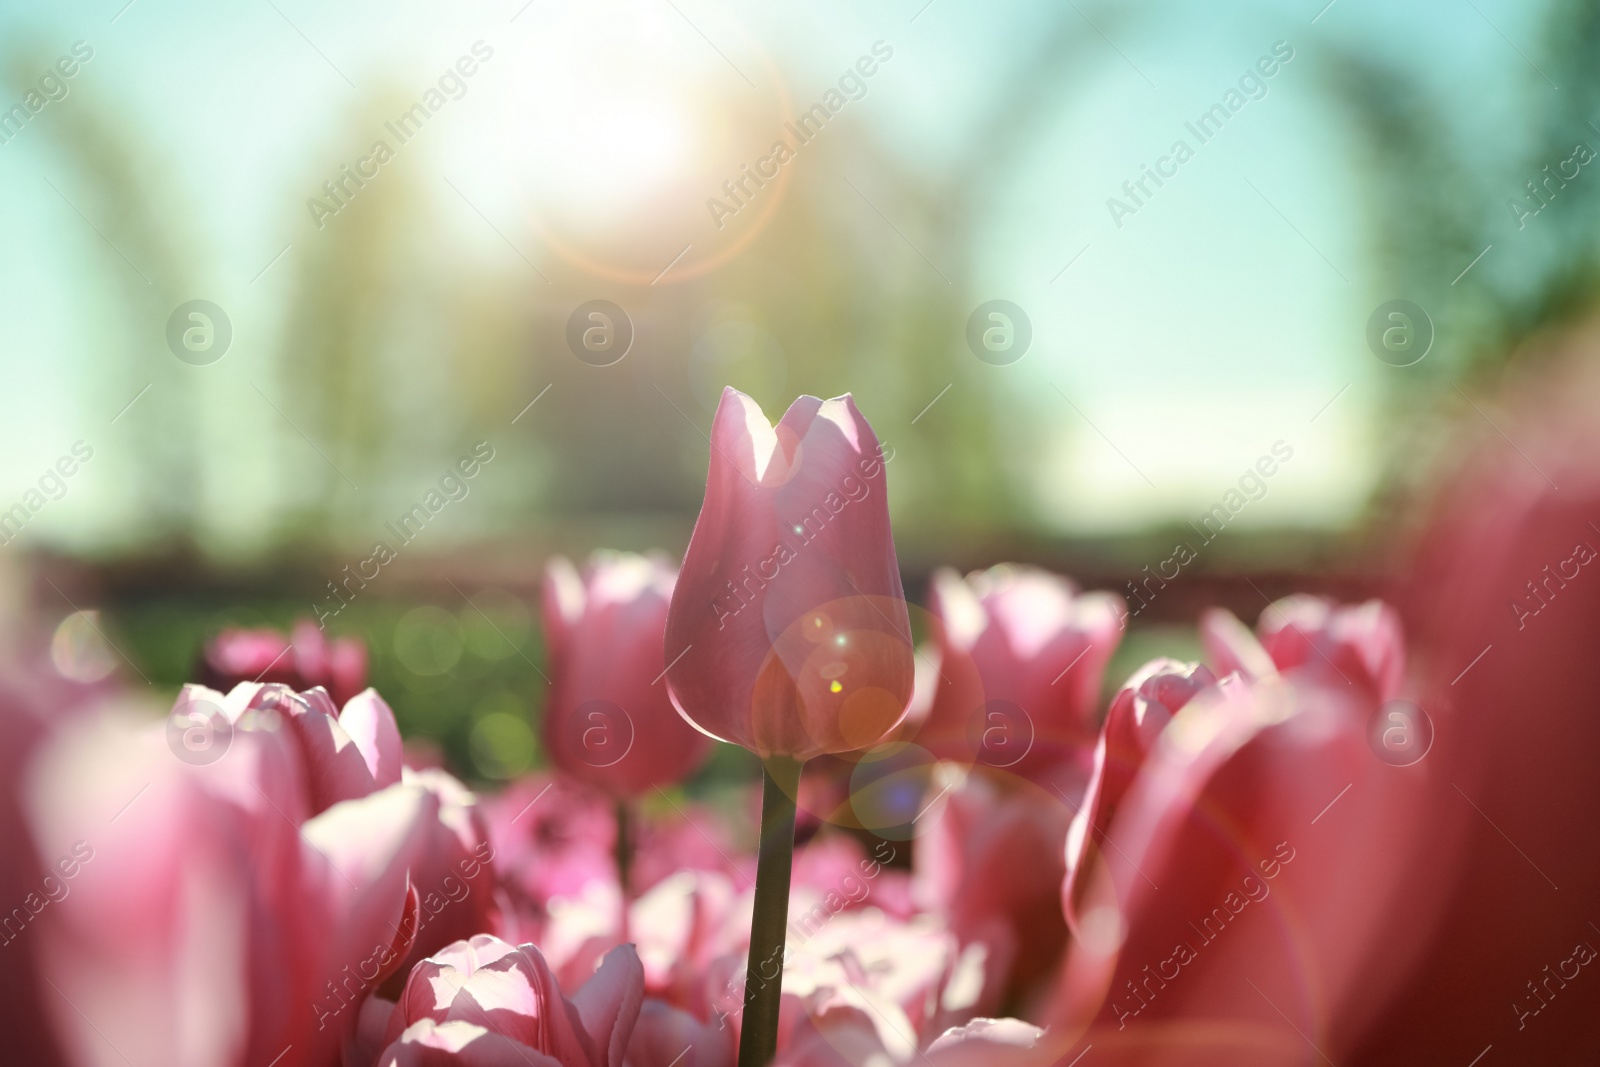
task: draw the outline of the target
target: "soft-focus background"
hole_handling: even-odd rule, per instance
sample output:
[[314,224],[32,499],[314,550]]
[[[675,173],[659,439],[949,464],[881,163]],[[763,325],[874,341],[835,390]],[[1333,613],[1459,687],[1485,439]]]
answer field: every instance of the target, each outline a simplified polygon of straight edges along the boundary
[[[907,588],[917,598],[932,567],[1031,560],[1118,592],[1188,542],[1198,556],[1134,620],[1107,684],[1155,651],[1190,652],[1177,630],[1206,602],[1252,617],[1289,588],[1360,593],[1387,567],[1454,425],[1492,423],[1499,379],[1583,324],[1597,291],[1600,12],[1580,2],[989,3],[719,4],[704,1],[431,3],[110,1],[0,7],[0,506],[3,595],[61,621],[52,653],[61,673],[88,680],[113,672],[166,694],[189,676],[202,641],[225,625],[287,624],[304,615],[371,643],[373,683],[392,701],[406,735],[434,738],[454,770],[479,781],[505,779],[542,762],[529,717],[541,698],[537,579],[551,552],[685,547],[702,492],[710,415],[724,383],[752,393],[774,418],[795,395],[851,393],[892,451],[890,501]],[[566,340],[574,309],[601,298],[625,310],[634,338],[620,362],[581,361]],[[1420,363],[1374,355],[1368,320],[1395,298],[1421,305],[1435,334]],[[975,308],[998,298],[1022,309],[1032,340],[1012,362],[979,360],[965,337]],[[1197,528],[1274,445],[1293,453],[1211,541]],[[221,309],[209,351],[186,363],[169,343],[169,321],[194,299]],[[432,498],[446,502],[409,542],[390,531],[474,447],[493,458]],[[383,541],[396,555],[345,604],[331,591]],[[780,139],[794,150],[764,187],[728,192]],[[788,127],[819,102],[832,115],[805,144]],[[1227,121],[1203,143],[1191,128],[1218,103]],[[1193,156],[1163,163],[1181,138]]]

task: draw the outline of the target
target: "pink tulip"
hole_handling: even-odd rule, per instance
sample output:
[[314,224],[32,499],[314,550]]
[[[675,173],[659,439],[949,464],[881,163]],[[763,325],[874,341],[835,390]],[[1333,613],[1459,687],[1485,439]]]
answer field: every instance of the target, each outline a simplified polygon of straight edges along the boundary
[[[66,1063],[58,1036],[46,1022],[46,1005],[55,995],[38,977],[39,938],[29,925],[56,903],[53,898],[71,890],[72,878],[82,867],[75,855],[44,855],[36,845],[27,809],[29,796],[24,774],[35,754],[76,717],[89,711],[110,687],[81,685],[64,681],[58,673],[0,643],[0,902],[0,949],[0,1032],[4,1032],[7,1057],[20,1064],[55,1067]],[[14,621],[0,616],[0,628],[9,628]]]
[[907,842],[878,841],[870,852],[855,837],[841,833],[828,833],[814,838],[796,853],[793,868],[790,919],[791,933],[798,937],[809,916],[797,909],[801,895],[818,898],[811,908],[810,921],[815,922],[820,908],[828,915],[864,907],[876,907],[898,918],[908,918],[910,914],[908,875],[905,870],[891,870],[888,865],[905,859],[911,852]]
[[732,1067],[737,1058],[732,1029],[703,1022],[694,1016],[657,1000],[645,999],[628,1047],[627,1067]]
[[581,898],[592,883],[615,888],[616,872],[613,857],[616,828],[611,807],[602,797],[567,780],[543,775],[527,775],[481,803],[503,904],[501,933],[542,943],[552,900]]
[[790,941],[783,988],[792,1012],[802,1012],[814,1025],[837,1008],[857,1009],[874,1025],[886,1047],[900,1056],[908,1056],[941,1034],[949,1026],[967,1022],[1004,993],[982,945],[964,947],[947,926],[930,915],[911,922],[898,921],[874,909],[843,911],[802,940]]
[[1056,963],[1068,935],[1060,905],[1065,843],[1071,812],[1062,793],[1047,794],[1034,785],[981,769],[969,771],[944,763],[935,776],[928,810],[918,819],[914,853],[913,897],[923,911],[942,916],[963,944],[985,944],[990,978],[984,986],[996,990],[993,999],[974,1005],[976,1014],[998,1011],[1000,990],[1020,991],[1043,977]]
[[[971,1020],[978,1002],[999,997],[999,990],[989,988],[983,948],[964,948],[934,915],[903,922],[871,908],[838,913],[791,941],[782,960],[775,956],[760,963],[753,981],[769,988],[782,973],[782,1006],[778,1036],[779,1052],[804,1044],[813,1030],[833,1030],[845,1019],[863,1023],[875,1033],[879,1042],[898,1056],[910,1056],[950,1025]],[[742,1036],[746,1022],[742,1008],[747,983],[742,945],[701,965],[711,996],[709,1023]],[[700,1001],[686,1008],[698,1019],[702,1015]]]
[[473,795],[460,782],[441,770],[412,771],[402,765],[402,744],[391,709],[370,687],[349,700],[340,712],[320,687],[301,694],[277,684],[240,683],[225,696],[198,685],[184,686],[172,716],[197,721],[218,713],[236,732],[247,733],[281,728],[298,755],[305,789],[304,811],[316,815],[341,801],[361,798],[401,781],[432,793],[438,815],[418,826],[409,879],[418,896],[416,913],[406,932],[411,947],[385,990],[398,991],[411,964],[449,943],[495,927],[493,855],[486,826]]
[[482,1067],[518,1064],[546,1067],[622,1067],[642,1001],[642,974],[636,954],[627,945],[610,952],[595,973],[568,999],[538,949],[531,944],[515,946],[485,934],[453,945],[416,965],[386,1024],[387,1046],[377,1059],[377,1067],[448,1064]]
[[915,740],[939,758],[969,764],[976,762],[1031,777],[1068,762],[1084,767],[1095,742],[1098,699],[1104,670],[1121,639],[1125,606],[1121,598],[1109,593],[1081,594],[1070,580],[1033,567],[1002,565],[961,578],[948,569],[934,573],[930,594],[939,659],[930,708]]
[[665,651],[672,698],[688,720],[713,737],[742,745],[763,757],[779,755],[802,761],[818,754],[864,749],[878,742],[899,724],[911,695],[913,667],[909,620],[889,526],[884,457],[874,433],[849,396],[824,401],[808,396],[797,399],[774,427],[750,397],[725,389],[715,417],[706,494],[668,612]]
[[[1395,980],[1381,960],[1403,961],[1417,940],[1391,924],[1401,914],[1405,864],[1425,851],[1429,833],[1417,801],[1429,778],[1425,766],[1396,767],[1379,760],[1369,743],[1369,725],[1378,709],[1377,688],[1303,659],[1297,667],[1251,680],[1236,676],[1194,694],[1159,734],[1102,832],[1104,846],[1075,877],[1076,931],[1050,1033],[1067,1059],[1088,1043],[1106,1063],[1274,1064],[1348,1051],[1365,1012]],[[1403,665],[1397,630],[1385,630],[1362,662]]]
[[278,683],[300,692],[321,686],[329,691],[336,704],[343,705],[365,686],[367,667],[366,644],[353,636],[331,640],[310,620],[297,621],[289,638],[273,629],[226,629],[206,644],[195,673],[202,685],[225,692],[242,682]]
[[408,947],[404,922],[415,900],[406,882],[420,828],[437,817],[434,798],[420,790],[396,785],[360,800],[343,802],[308,820],[298,755],[281,722],[236,733],[223,759],[196,765],[174,758],[164,728],[111,716],[94,716],[63,730],[38,757],[28,777],[32,833],[39,855],[72,860],[73,871],[24,935],[34,940],[46,1012],[73,1063],[271,1064],[333,1064],[368,992],[400,961]]
[[[880,998],[883,1008],[920,1035],[951,1017],[965,1022],[982,1003],[997,1002],[1001,994],[985,966],[989,956],[982,946],[965,953],[935,915],[900,920],[871,906],[873,887],[893,874],[879,861],[894,854],[886,843],[870,855],[848,838],[815,842],[796,857],[797,880],[790,909],[786,987],[814,991],[847,985],[846,977]],[[736,883],[712,871],[683,871],[657,883],[630,905],[630,924],[643,970],[645,994],[727,1034],[738,1034],[752,897],[749,879]],[[618,944],[616,891],[594,892],[592,888],[578,897],[553,899],[540,950],[563,986],[590,974],[603,955]],[[761,969],[768,982],[776,978],[775,965]],[[855,961],[841,969],[844,954]]]
[[[731,878],[715,869],[685,869],[656,882],[629,905],[629,930],[643,965],[646,994],[706,1018],[737,1008],[733,1002],[724,1003],[707,974],[720,957],[741,955],[747,950],[752,871],[742,871]],[[904,873],[883,867],[908,846],[881,843],[871,856],[851,838],[840,835],[818,839],[796,853],[788,927],[790,952],[833,943],[820,934],[843,916],[881,904],[884,883],[892,883],[903,894]],[[618,922],[619,895],[613,883],[591,883],[575,895],[549,901],[549,919],[541,928],[540,950],[563,983],[586,976],[605,953],[623,941]],[[909,908],[891,900],[905,914]]]
[[1121,802],[1166,725],[1196,694],[1217,683],[1214,675],[1204,665],[1180,663],[1169,659],[1157,659],[1142,667],[1113,698],[1095,751],[1093,771],[1086,791],[1068,831],[1066,850],[1066,878],[1062,890],[1063,906],[1070,928],[1078,930],[1077,898],[1081,889],[1080,876],[1093,851],[1101,848]]
[[[1481,443],[1447,450],[1461,459],[1412,554],[1402,606],[1427,667],[1419,704],[1434,720],[1434,747],[1418,766],[1430,774],[1428,849],[1401,859],[1414,877],[1394,907],[1400,929],[1426,931],[1426,946],[1358,1050],[1362,1063],[1469,1062],[1493,1045],[1478,1067],[1500,1063],[1592,1063],[1600,1046],[1600,1014],[1594,1011],[1600,860],[1593,841],[1600,822],[1600,777],[1594,768],[1600,741],[1600,688],[1593,665],[1600,638],[1600,382],[1591,331],[1569,353],[1577,362],[1535,361],[1541,379],[1513,394],[1503,411],[1482,398],[1462,413]],[[1384,968],[1405,966],[1382,956]]]
[[742,836],[755,829],[736,817],[746,813],[706,803],[679,800],[670,808],[636,824],[635,843],[631,880],[633,891],[641,893],[663,880],[681,871],[717,872],[736,881],[747,883],[754,873],[754,860],[739,845]]
[[439,816],[422,824],[416,839],[409,880],[417,896],[416,923],[406,931],[414,944],[383,990],[386,995],[397,994],[413,964],[454,942],[496,929],[499,912],[495,904],[495,856],[488,838],[487,825],[473,793],[451,775],[439,769],[416,771],[403,769],[403,782],[433,795]]
[[285,685],[241,682],[225,695],[200,685],[185,685],[174,708],[173,717],[187,717],[209,729],[218,713],[235,729],[248,729],[251,722],[281,720],[296,743],[305,771],[309,810],[313,815],[342,800],[360,798],[401,780],[403,747],[393,713],[377,693],[369,688],[351,698],[340,712],[326,692],[319,688],[299,694]]
[[1209,609],[1201,619],[1201,638],[1219,674],[1237,671],[1246,677],[1259,677],[1278,671],[1303,670],[1325,674],[1330,682],[1362,686],[1380,701],[1393,699],[1399,692],[1403,674],[1404,648],[1399,617],[1391,607],[1375,599],[1355,606],[1341,606],[1327,598],[1298,595],[1284,598],[1268,606],[1258,621],[1258,636],[1254,636],[1225,609]]
[[[724,956],[741,952],[747,944],[749,897],[740,897],[726,878],[712,872],[683,871],[658,883],[628,904],[629,926],[643,969],[646,994],[710,1020],[724,1006],[718,1001],[719,985],[708,976]],[[619,930],[620,895],[614,883],[591,883],[577,896],[555,898],[548,903],[548,917],[541,929],[540,947],[548,965],[564,985],[577,984],[588,976],[606,954],[625,942]]]
[[544,738],[551,760],[562,772],[622,799],[686,779],[706,757],[710,744],[678,715],[664,686],[663,636],[676,573],[664,557],[609,553],[593,556],[581,577],[568,561],[558,556],[547,565],[543,590],[543,611],[550,658],[550,684],[544,708]]
[[714,1017],[716,989],[708,977],[717,958],[740,954],[747,945],[747,920],[735,884],[718,873],[684,871],[656,884],[632,903],[630,928],[635,934],[645,978],[645,988],[651,996],[708,1020]]

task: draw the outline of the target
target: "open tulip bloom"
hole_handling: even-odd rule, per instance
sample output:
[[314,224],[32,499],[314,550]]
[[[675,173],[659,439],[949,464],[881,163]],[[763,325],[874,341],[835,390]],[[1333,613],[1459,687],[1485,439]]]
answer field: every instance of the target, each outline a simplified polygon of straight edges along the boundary
[[671,698],[688,721],[712,737],[741,745],[760,756],[765,767],[762,825],[740,1057],[742,1067],[769,1062],[776,1047],[780,982],[762,983],[759,978],[783,959],[799,768],[811,756],[860,750],[881,741],[903,719],[911,694],[914,670],[911,630],[889,524],[883,448],[849,395],[824,401],[805,395],[773,426],[751,398],[728,387],[715,414],[705,500],[692,535],[668,612],[665,653]]

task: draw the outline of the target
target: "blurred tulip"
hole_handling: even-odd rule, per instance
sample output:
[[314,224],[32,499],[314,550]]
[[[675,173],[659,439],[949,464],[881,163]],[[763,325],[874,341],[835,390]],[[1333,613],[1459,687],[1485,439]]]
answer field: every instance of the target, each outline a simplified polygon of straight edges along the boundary
[[205,644],[194,674],[201,685],[227,693],[241,682],[278,683],[300,692],[320,687],[327,689],[336,705],[343,705],[365,687],[367,671],[367,647],[359,638],[345,637],[330,640],[311,620],[299,620],[288,637],[273,629],[226,629]]
[[217,718],[218,711],[233,728],[247,729],[249,722],[272,721],[286,724],[303,760],[310,812],[317,813],[340,801],[362,797],[401,780],[403,745],[391,709],[370,687],[350,699],[340,712],[326,692],[318,687],[299,694],[284,684],[241,682],[225,695],[200,685],[185,685],[172,712],[176,719],[188,718],[208,729],[226,729]]
[[1018,788],[1004,788],[1017,783],[996,781],[989,773],[941,763],[934,778],[932,799],[918,822],[914,853],[913,895],[921,910],[944,917],[963,945],[982,944],[987,948],[986,966],[993,977],[984,986],[995,991],[992,999],[973,1006],[976,1014],[990,1014],[1000,1009],[1000,991],[1020,992],[1043,977],[1056,963],[1068,934],[1060,905],[1065,841],[1071,813],[1060,794],[1051,795],[1025,782]]
[[855,837],[840,832],[818,836],[796,852],[792,878],[790,930],[803,939],[807,926],[816,924],[821,918],[857,908],[876,907],[897,918],[910,917],[908,871],[888,869],[888,865],[909,856],[910,848],[906,842],[878,841],[870,853]]
[[637,956],[628,945],[611,951],[590,979],[568,999],[537,948],[530,944],[514,946],[492,936],[482,935],[452,945],[416,965],[386,1024],[387,1046],[378,1058],[377,1067],[444,1064],[493,1065],[531,1064],[535,1067],[621,1067],[642,1003],[642,976]]
[[[35,754],[76,717],[87,712],[107,688],[67,682],[39,661],[18,660],[9,631],[14,621],[0,587],[0,901],[0,937],[0,1032],[4,1032],[6,1055],[15,1062],[37,1067],[56,1067],[66,1063],[58,1036],[46,1021],[46,1004],[55,994],[38,978],[39,939],[27,930],[31,921],[49,907],[53,896],[70,889],[66,871],[78,871],[79,863],[71,853],[59,856],[42,853],[34,839],[27,807],[29,800],[25,772]],[[0,564],[0,586],[6,577]]]
[[417,895],[416,924],[408,933],[414,943],[384,988],[385,995],[397,994],[414,964],[449,944],[497,929],[499,915],[495,903],[494,853],[488,838],[487,825],[472,791],[441,769],[416,771],[406,768],[401,779],[408,785],[427,791],[437,801],[437,818],[421,823],[410,868],[410,882]]
[[784,969],[784,991],[810,1016],[824,1015],[836,1007],[847,1005],[861,1009],[872,1021],[884,1045],[900,1057],[909,1057],[951,1025],[970,1021],[985,1003],[997,1002],[1003,992],[990,970],[983,946],[964,948],[941,918],[926,915],[904,923],[871,908],[839,913],[803,941],[792,945]]
[[947,1031],[928,1046],[928,1060],[937,1067],[987,1067],[992,1064],[1002,1067],[1020,1067],[1024,1064],[1043,1064],[1042,1058],[1035,1053],[1044,1034],[1040,1028],[1014,1018],[981,1018]]
[[[1135,1064],[1278,1064],[1348,1049],[1366,1006],[1395,980],[1381,960],[1403,960],[1417,939],[1386,923],[1401,910],[1406,864],[1423,851],[1429,829],[1417,801],[1428,780],[1425,768],[1392,766],[1376,757],[1368,739],[1379,687],[1348,682],[1323,664],[1304,659],[1279,673],[1250,679],[1237,675],[1193,694],[1159,734],[1101,832],[1105,847],[1075,871],[1076,941],[1069,955],[1051,1040],[1093,1043],[1098,1061]],[[1397,679],[1403,663],[1397,630],[1381,629],[1361,662],[1391,664]],[[1204,678],[1199,672],[1170,682],[1178,699]],[[1056,1048],[1068,1058],[1080,1046]],[[1389,617],[1383,606],[1367,615]]]
[[436,815],[436,801],[424,791],[397,785],[308,818],[297,752],[281,723],[237,733],[223,759],[203,764],[176,759],[162,728],[99,715],[66,728],[40,755],[28,778],[33,836],[41,856],[73,858],[75,869],[26,935],[35,938],[48,1015],[75,1064],[271,1064],[292,1050],[293,1062],[318,1065],[336,1063],[344,1037],[355,1028],[361,1000],[406,954],[406,919],[415,902],[406,880],[420,833]]
[[1119,804],[1167,724],[1197,693],[1217,683],[1214,675],[1203,665],[1182,663],[1168,659],[1156,659],[1138,670],[1113,698],[1095,752],[1092,774],[1082,801],[1074,815],[1066,839],[1066,877],[1062,891],[1063,906],[1070,928],[1078,930],[1076,898],[1081,890],[1080,876],[1091,853],[1104,845],[1106,829],[1113,823]]
[[863,1012],[837,1010],[798,1032],[790,1050],[778,1058],[779,1067],[886,1067],[915,1064],[931,1067],[1044,1067],[1051,1062],[1042,1041],[1045,1031],[1021,1020],[981,1018],[947,1031],[924,1047],[904,1056],[895,1056]]
[[[717,1001],[717,990],[706,983],[706,974],[718,957],[739,955],[747,951],[752,885],[748,862],[732,877],[716,869],[684,869],[655,883],[629,905],[629,930],[643,964],[646,994],[709,1019],[717,1009],[733,1010]],[[895,858],[895,847],[883,842],[871,857],[850,837],[835,835],[816,840],[796,853],[788,925],[790,954],[834,943],[817,935],[844,915],[879,906],[885,883],[893,883],[903,897],[904,872],[888,871],[882,864]],[[624,940],[617,919],[619,895],[612,883],[590,883],[577,894],[550,900],[539,943],[548,963],[564,983],[587,976],[601,957]],[[901,915],[883,907],[892,917],[907,918],[910,908],[898,902]]]
[[413,962],[454,941],[496,928],[493,856],[486,825],[473,794],[443,770],[412,771],[402,765],[402,745],[392,712],[374,689],[363,690],[338,711],[322,688],[299,694],[280,684],[239,683],[226,696],[197,685],[184,686],[172,713],[174,720],[204,722],[207,728],[241,733],[278,732],[292,740],[304,786],[303,810],[313,816],[342,801],[361,798],[401,781],[432,794],[437,817],[419,824],[408,876],[418,896],[416,913],[406,935],[411,946],[402,966],[396,967],[388,992],[396,992]]
[[552,899],[579,899],[591,883],[615,886],[616,874],[613,858],[616,828],[611,807],[598,795],[564,779],[543,775],[528,775],[479,803],[495,858],[496,877],[503,901],[501,935],[541,943]]
[[673,784],[689,776],[707,756],[710,743],[678,714],[661,679],[664,672],[663,644],[668,608],[677,574],[664,557],[600,552],[590,559],[581,578],[570,562],[558,556],[547,565],[543,589],[543,612],[550,657],[550,683],[543,713],[544,739],[551,760],[559,770],[619,798],[633,798],[655,787]]
[[694,1016],[657,1000],[647,999],[643,1003],[627,1050],[627,1067],[733,1067],[737,1056],[731,1029],[700,1021]]
[[733,883],[719,873],[684,871],[658,883],[633,903],[631,927],[638,938],[637,946],[644,972],[646,991],[660,1000],[692,1012],[704,1020],[713,1018],[713,990],[706,981],[714,959],[743,952],[746,943],[748,923]]
[[671,696],[688,720],[713,737],[742,745],[764,758],[775,755],[802,761],[818,754],[863,749],[881,740],[900,722],[911,695],[913,667],[909,620],[890,531],[882,449],[849,395],[825,401],[808,396],[797,399],[774,427],[750,397],[725,389],[715,417],[706,494],[668,613],[665,652]]
[[1303,670],[1327,674],[1329,681],[1361,686],[1380,702],[1398,696],[1404,670],[1404,644],[1399,616],[1391,607],[1375,599],[1359,605],[1342,606],[1327,598],[1299,595],[1279,599],[1262,612],[1255,636],[1225,609],[1208,609],[1202,616],[1200,628],[1203,644],[1219,675],[1237,671],[1247,678],[1262,677],[1278,671]]
[[663,880],[683,871],[716,872],[747,885],[754,872],[754,860],[739,843],[755,832],[748,819],[749,811],[729,806],[748,803],[753,807],[757,800],[752,792],[741,792],[718,804],[681,799],[664,812],[658,811],[635,827],[635,848],[631,881],[634,892],[641,893]]
[[1003,565],[962,577],[947,568],[934,573],[929,596],[939,657],[928,714],[916,735],[916,742],[941,759],[967,764],[980,763],[1023,776],[1037,776],[1047,769],[1069,763],[1079,766],[1084,776],[1095,740],[1098,702],[1104,670],[1121,639],[1126,606],[1120,597],[1107,593],[1080,594],[1071,580],[1034,567]]
[[[1409,859],[1414,880],[1395,906],[1397,923],[1422,927],[1430,936],[1398,995],[1388,998],[1376,1027],[1357,1051],[1361,1061],[1386,1067],[1430,1060],[1469,1062],[1492,1045],[1481,1067],[1502,1056],[1529,1064],[1593,1063],[1600,1048],[1600,1013],[1593,1012],[1592,964],[1600,939],[1593,903],[1600,898],[1600,851],[1592,845],[1600,825],[1600,684],[1593,666],[1600,639],[1600,371],[1592,333],[1568,353],[1573,363],[1548,360],[1529,364],[1540,377],[1515,388],[1503,410],[1462,412],[1481,443],[1450,450],[1459,459],[1412,553],[1402,605],[1427,671],[1418,704],[1434,721],[1434,745],[1419,765],[1432,773],[1429,850]],[[1383,965],[1404,967],[1391,954]]]

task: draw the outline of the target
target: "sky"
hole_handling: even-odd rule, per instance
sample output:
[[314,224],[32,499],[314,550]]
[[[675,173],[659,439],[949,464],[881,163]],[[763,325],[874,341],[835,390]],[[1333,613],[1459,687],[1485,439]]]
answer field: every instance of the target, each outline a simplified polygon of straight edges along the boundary
[[[975,139],[1003,72],[1060,7],[1027,3],[895,2],[723,5],[697,0],[635,0],[578,7],[541,0],[450,5],[249,0],[224,6],[179,0],[34,5],[0,1],[0,44],[31,40],[46,58],[94,50],[56,99],[0,151],[0,415],[8,429],[0,464],[0,509],[17,499],[80,440],[97,451],[29,528],[28,540],[82,547],[111,537],[131,506],[116,455],[127,397],[107,391],[104,283],[138,285],[139,265],[107,280],[100,234],[39,128],[90,93],[123,102],[133,136],[159,160],[208,297],[228,308],[237,338],[227,360],[195,385],[195,434],[234,463],[207,505],[251,524],[252,438],[273,432],[273,412],[230,407],[223,399],[264,375],[289,274],[284,253],[319,238],[307,198],[368,152],[367,136],[352,132],[350,109],[375,85],[414,101],[478,47],[484,58],[426,132],[382,168],[409,168],[443,196],[454,251],[510,264],[554,255],[535,228],[498,230],[531,200],[549,213],[602,217],[655,182],[672,182],[697,152],[727,173],[747,159],[717,132],[753,98],[813,102],[878,41],[894,50],[841,119],[923,167],[946,168]],[[1391,368],[1373,358],[1362,338],[1371,309],[1395,295],[1377,290],[1363,214],[1361,175],[1315,67],[1332,42],[1357,42],[1399,58],[1452,100],[1467,131],[1499,136],[1528,81],[1535,9],[1506,0],[1395,5],[1366,0],[1228,4],[1076,4],[1084,39],[1065,75],[1074,93],[983,200],[977,288],[1025,309],[1034,338],[1024,359],[992,371],[1000,402],[1044,427],[1039,453],[1014,458],[1051,529],[1096,535],[1199,515],[1280,442],[1293,451],[1241,524],[1322,525],[1349,521],[1372,490],[1385,432],[1378,412]],[[1276,71],[1218,134],[1203,144],[1186,127],[1276,50]],[[1129,213],[1108,204],[1182,138],[1195,153]],[[21,97],[13,77],[0,108]],[[909,240],[886,225],[883,241]]]

